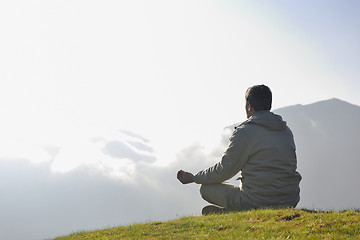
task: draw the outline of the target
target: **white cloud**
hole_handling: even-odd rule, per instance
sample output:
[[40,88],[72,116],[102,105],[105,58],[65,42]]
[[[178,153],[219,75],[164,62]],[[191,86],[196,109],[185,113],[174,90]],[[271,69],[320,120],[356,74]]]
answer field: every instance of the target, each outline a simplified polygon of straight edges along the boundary
[[33,163],[40,163],[49,162],[51,159],[51,155],[44,149],[40,146],[35,145],[30,142],[24,141],[22,139],[14,138],[6,138],[8,139],[1,138],[0,141],[0,158],[3,159],[25,159],[30,161]]
[[93,136],[86,138],[73,139],[63,146],[59,146],[58,152],[54,157],[51,163],[51,167],[52,171],[65,173],[77,169],[85,167],[94,169],[97,171],[102,171],[111,176],[120,178],[124,180],[131,180],[137,165],[152,163],[156,161],[156,154],[153,149],[150,142],[146,139],[129,131],[116,131],[100,136]]
[[[137,161],[135,155],[135,160],[129,159],[122,165],[115,165],[120,161],[124,161],[119,156],[104,158],[105,154],[101,152],[106,141],[103,140],[101,146],[85,146],[88,152],[84,153],[78,146],[68,151],[69,157],[61,153],[61,149],[56,156],[54,162],[47,162],[35,165],[27,160],[18,160],[6,161],[0,158],[0,188],[2,195],[0,202],[1,209],[0,224],[0,238],[9,239],[36,239],[67,234],[76,231],[93,229],[150,220],[164,220],[189,215],[199,215],[204,204],[198,192],[198,186],[194,185],[184,186],[176,180],[176,172],[181,168],[194,171],[209,165],[215,158],[204,153],[200,145],[193,145],[179,153],[176,161],[165,167],[156,166],[150,162]],[[80,151],[79,157],[89,156],[98,153],[103,159],[96,164],[81,164],[72,161],[74,168],[63,168],[55,164],[62,163],[68,159],[74,159],[77,155],[74,151]],[[24,225],[20,231],[16,231],[20,225]],[[127,136],[135,136],[127,131]],[[126,152],[130,149],[122,149]],[[139,140],[143,138],[135,137]]]

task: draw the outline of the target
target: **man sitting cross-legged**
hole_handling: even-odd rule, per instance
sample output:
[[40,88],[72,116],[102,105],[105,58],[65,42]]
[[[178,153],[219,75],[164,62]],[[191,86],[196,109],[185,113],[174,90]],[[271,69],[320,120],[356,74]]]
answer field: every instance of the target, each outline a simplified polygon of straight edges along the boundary
[[[245,96],[246,101],[245,106],[248,119],[235,128],[235,130],[230,138],[229,144],[220,162],[209,168],[194,174],[181,170],[177,173],[177,177],[180,182],[184,184],[193,183],[201,184],[200,191],[202,198],[215,206],[208,206],[203,209],[203,215],[214,212],[221,212],[224,210],[236,211],[250,209],[263,208],[295,207],[300,199],[299,195],[300,191],[299,184],[301,180],[301,175],[296,171],[297,167],[297,162],[295,150],[295,145],[292,132],[280,116],[275,114],[270,111],[272,102],[272,94],[269,88],[264,85],[256,85],[247,90]],[[240,172],[241,174],[239,178],[240,183],[239,187],[224,182]]]

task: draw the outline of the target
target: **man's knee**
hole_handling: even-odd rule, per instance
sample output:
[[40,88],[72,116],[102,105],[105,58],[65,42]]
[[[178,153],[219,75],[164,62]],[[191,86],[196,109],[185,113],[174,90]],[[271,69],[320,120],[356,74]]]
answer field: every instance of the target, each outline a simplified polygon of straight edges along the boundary
[[204,187],[205,189],[204,185],[205,184],[201,184],[199,189],[201,197],[202,195],[203,197]]
[[208,191],[209,185],[203,184],[202,185],[201,183],[200,187],[199,191],[200,189],[200,193],[202,197],[202,198],[206,197]]
[[[210,203],[229,209],[231,209],[230,203],[233,201],[234,194],[237,195],[236,193],[239,188],[227,183],[221,183],[219,184],[204,184],[200,185],[200,193],[202,198]],[[239,196],[234,197],[239,199]]]
[[201,197],[206,201],[211,202],[211,194],[209,194],[209,190],[210,186],[206,184],[201,184],[200,187],[200,189],[199,189]]
[[206,201],[212,204],[222,207],[226,207],[226,198],[224,190],[225,184],[203,184],[201,185],[200,186],[200,193],[202,198]]
[[214,203],[215,200],[223,197],[223,192],[222,194],[221,188],[222,184],[201,184],[200,187],[200,194],[203,199],[211,203]]

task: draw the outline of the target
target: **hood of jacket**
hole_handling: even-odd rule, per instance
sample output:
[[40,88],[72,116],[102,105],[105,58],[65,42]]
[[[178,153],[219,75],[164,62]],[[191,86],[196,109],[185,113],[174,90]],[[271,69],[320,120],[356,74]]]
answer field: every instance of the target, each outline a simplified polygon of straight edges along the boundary
[[270,130],[277,131],[283,130],[286,126],[286,122],[284,121],[283,120],[281,116],[273,113],[269,111],[260,111],[255,113],[246,121],[244,121],[248,124],[256,124],[264,127]]

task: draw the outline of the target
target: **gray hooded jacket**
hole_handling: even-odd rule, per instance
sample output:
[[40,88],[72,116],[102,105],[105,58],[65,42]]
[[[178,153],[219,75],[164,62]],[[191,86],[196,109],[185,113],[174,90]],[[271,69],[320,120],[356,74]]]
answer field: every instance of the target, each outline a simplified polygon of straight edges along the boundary
[[229,145],[223,156],[221,161],[212,167],[199,172],[195,176],[195,182],[201,184],[206,184],[221,183],[231,178],[241,171],[240,180],[240,201],[243,208],[272,207],[290,206],[295,207],[300,199],[299,195],[300,191],[299,184],[301,180],[301,175],[296,171],[297,167],[297,162],[295,150],[295,145],[292,132],[280,116],[268,111],[261,111],[255,113],[247,120],[238,126],[231,137]]

